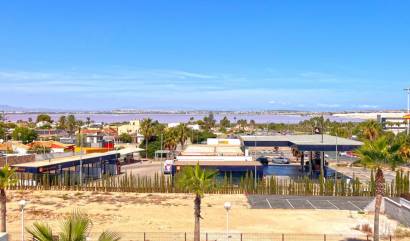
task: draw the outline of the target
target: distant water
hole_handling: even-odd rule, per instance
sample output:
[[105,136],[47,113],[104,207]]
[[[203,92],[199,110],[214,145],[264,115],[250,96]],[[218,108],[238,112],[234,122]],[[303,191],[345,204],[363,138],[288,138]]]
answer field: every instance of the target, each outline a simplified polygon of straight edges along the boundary
[[[207,114],[75,114],[77,119],[86,120],[87,117],[96,122],[112,123],[115,122],[125,122],[137,119],[141,120],[145,118],[150,118],[154,120],[158,120],[159,122],[164,123],[187,122],[192,117],[196,120],[203,119]],[[284,123],[293,124],[311,118],[310,116],[293,115],[275,114],[227,114],[229,115],[221,114],[215,114],[214,117],[218,121],[225,116],[232,122],[235,122],[240,119],[253,120],[257,123]],[[32,118],[34,122],[38,114],[7,114],[6,116],[7,120],[12,121],[22,120],[26,121],[30,118]],[[353,122],[359,122],[363,119],[328,116],[323,116],[333,121],[344,122],[352,121]],[[53,120],[57,121],[62,114],[50,114]]]

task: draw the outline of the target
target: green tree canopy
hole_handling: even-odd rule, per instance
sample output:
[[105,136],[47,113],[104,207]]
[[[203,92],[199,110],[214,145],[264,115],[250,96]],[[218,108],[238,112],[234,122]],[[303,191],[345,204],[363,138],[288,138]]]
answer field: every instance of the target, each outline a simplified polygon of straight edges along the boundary
[[121,133],[123,134],[119,135],[119,140],[124,143],[132,143],[133,139],[131,135],[127,133]]
[[41,114],[37,116],[36,120],[37,124],[39,122],[45,121],[51,123],[52,121],[51,117],[47,114]]
[[15,140],[17,140],[21,141],[25,144],[30,143],[35,140],[37,139],[38,135],[34,130],[26,127],[16,127],[13,132],[12,134],[12,138]]

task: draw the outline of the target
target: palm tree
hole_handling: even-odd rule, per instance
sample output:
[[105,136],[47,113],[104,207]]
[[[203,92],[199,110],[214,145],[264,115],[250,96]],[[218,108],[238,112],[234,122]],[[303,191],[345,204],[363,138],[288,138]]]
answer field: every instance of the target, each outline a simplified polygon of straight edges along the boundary
[[6,165],[1,169],[0,170],[0,205],[1,219],[0,232],[6,232],[6,216],[7,218],[6,209],[6,205],[7,199],[6,192],[6,188],[11,185],[17,182],[17,178],[16,180],[15,175],[14,169],[12,169],[7,165]]
[[164,145],[166,149],[173,151],[176,149],[178,143],[178,139],[177,134],[175,128],[170,128],[165,132],[164,139]]
[[144,137],[146,150],[145,148],[146,159],[147,157],[148,159],[148,142],[149,140],[152,136],[154,132],[154,126],[152,120],[153,119],[147,118],[145,119],[143,119],[140,126],[141,133]]
[[211,189],[213,185],[213,181],[216,174],[216,172],[200,168],[199,163],[197,163],[195,167],[187,167],[183,169],[178,175],[177,180],[177,186],[183,190],[190,192],[195,194],[194,205],[194,217],[195,221],[194,236],[194,241],[200,241],[200,228],[201,208],[201,200],[203,197],[205,192]]
[[73,135],[76,129],[77,125],[78,124],[74,115],[68,115],[67,117],[66,124],[67,130],[71,136],[72,135]]
[[376,165],[377,169],[375,178],[376,186],[375,195],[376,193],[375,205],[374,228],[374,241],[379,241],[379,220],[380,210],[382,199],[383,194],[384,196],[385,182],[383,172],[381,168],[382,165],[387,165],[393,168],[397,166],[397,164],[402,163],[403,159],[399,152],[401,147],[402,146],[398,143],[391,142],[387,137],[383,136],[373,141],[366,141],[362,147],[357,150],[361,163],[366,164]]
[[362,133],[361,133],[364,139],[365,138],[367,140],[373,141],[377,139],[382,133],[382,129],[380,123],[374,120],[369,120],[367,121],[362,123]]
[[61,115],[63,116],[60,116],[58,123],[58,127],[61,129],[66,129],[67,121],[67,119],[65,115]]
[[176,127],[178,141],[181,145],[182,150],[183,149],[186,141],[188,138],[189,134],[189,130],[186,124],[182,123]]
[[[54,237],[53,231],[49,225],[45,223],[37,222],[33,223],[33,226],[29,228],[26,228],[27,232],[31,234],[35,240],[42,241],[52,241],[56,240],[65,241],[86,241],[88,235],[92,227],[92,223],[90,219],[85,215],[79,212],[73,212],[69,217],[60,224],[60,231],[57,237],[59,238]],[[99,235],[98,241],[119,241],[120,237],[117,233],[105,231]]]

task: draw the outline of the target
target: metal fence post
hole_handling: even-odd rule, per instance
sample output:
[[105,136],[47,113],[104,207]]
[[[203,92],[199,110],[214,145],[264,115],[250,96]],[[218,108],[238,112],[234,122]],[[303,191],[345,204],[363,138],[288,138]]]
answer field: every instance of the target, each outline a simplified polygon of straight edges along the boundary
[[326,241],[326,234],[324,234],[324,241]]
[[208,241],[208,233],[206,233],[206,241]]
[[284,235],[282,232],[282,241],[284,241],[285,240]]
[[187,235],[185,231],[184,236],[184,240],[187,241]]
[[240,241],[243,241],[243,236],[241,232],[240,235]]
[[143,237],[144,235],[144,241],[146,241],[146,234],[145,231]]
[[392,241],[392,236],[390,234],[389,240]]

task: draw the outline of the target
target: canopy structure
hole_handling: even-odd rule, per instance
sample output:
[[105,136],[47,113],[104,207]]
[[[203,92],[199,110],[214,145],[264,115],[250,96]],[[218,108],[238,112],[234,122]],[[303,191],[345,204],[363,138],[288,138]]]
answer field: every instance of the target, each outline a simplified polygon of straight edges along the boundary
[[317,151],[322,152],[333,151],[337,151],[341,152],[354,150],[360,147],[363,143],[362,142],[339,137],[328,135],[315,134],[317,135],[285,135],[263,136],[241,136],[241,139],[245,147],[291,147],[301,152],[306,151]]

